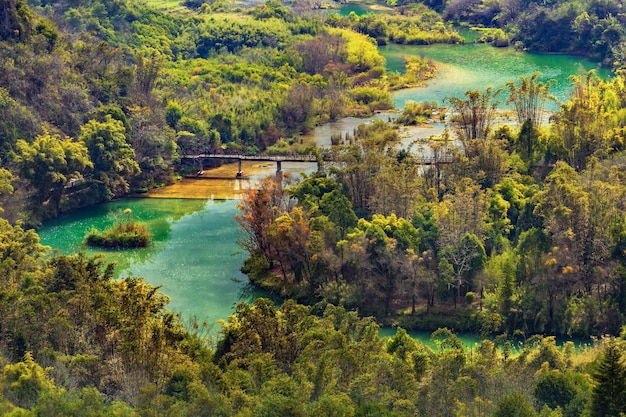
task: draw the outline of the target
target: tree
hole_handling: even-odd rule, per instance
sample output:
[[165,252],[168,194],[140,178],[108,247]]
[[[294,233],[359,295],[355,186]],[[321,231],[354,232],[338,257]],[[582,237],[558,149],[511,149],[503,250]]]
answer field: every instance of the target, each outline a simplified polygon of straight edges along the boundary
[[358,219],[348,198],[337,189],[335,189],[330,192],[323,195],[320,201],[320,209],[328,218],[328,219],[339,227],[342,236],[351,228],[356,226]]
[[[311,238],[311,230],[308,217],[305,213],[302,207],[295,207],[290,211],[284,213],[275,219],[269,228],[267,234],[272,250],[272,259],[276,261],[282,272],[284,283],[284,288],[293,279],[298,283],[303,281],[311,283],[310,281],[313,277],[312,265]],[[311,293],[315,290],[313,284]]]
[[558,162],[546,179],[543,190],[537,194],[537,205],[534,212],[544,218],[545,230],[549,232],[553,245],[551,262],[561,278],[558,292],[566,295],[578,287],[590,291],[592,269],[595,265],[591,257],[593,250],[591,219],[590,193],[583,188],[580,175],[570,166],[563,162]]
[[438,236],[439,249],[451,244],[456,246],[467,232],[476,235],[482,241],[486,228],[486,224],[488,203],[485,191],[477,184],[467,177],[456,184],[456,188],[454,192],[445,195],[444,200],[433,207],[437,221],[439,233]]
[[591,387],[586,375],[571,371],[547,370],[539,379],[536,384],[533,392],[539,406],[545,405],[553,409],[560,408],[563,412],[564,417],[574,417],[584,415],[583,413],[587,400],[590,396]]
[[421,253],[417,252],[412,248],[409,248],[404,255],[404,261],[401,266],[401,270],[404,277],[401,289],[410,299],[412,315],[416,312],[416,302],[417,296],[421,294],[426,297],[427,312],[434,304],[435,293],[437,281],[437,270],[436,259],[432,250],[426,250]]
[[163,63],[165,58],[159,50],[151,50],[136,54],[135,81],[137,91],[143,96],[145,101],[149,104],[152,91],[161,72]]
[[371,210],[371,199],[375,192],[375,179],[379,174],[389,157],[386,153],[387,149],[398,140],[398,133],[391,125],[377,119],[374,123],[367,125],[360,125],[355,132],[354,141],[347,145],[332,147],[332,159],[337,162],[329,169],[339,183],[345,185],[348,190],[354,210],[358,213]]
[[150,187],[158,184],[171,183],[173,176],[173,162],[176,152],[176,147],[174,131],[165,124],[162,115],[155,109],[148,107],[138,107],[130,109],[132,113],[130,141],[135,154],[135,158],[141,171],[137,177],[138,187]]
[[323,32],[316,37],[295,45],[295,51],[299,54],[302,61],[302,69],[309,74],[321,74],[325,72],[329,64],[337,65],[345,61],[347,57],[346,42],[339,34],[330,34]]
[[455,301],[455,309],[460,299],[461,291],[461,287],[470,282],[471,278],[477,274],[482,268],[486,261],[486,255],[484,247],[476,235],[470,234],[465,234],[458,243],[457,245],[448,245],[443,248],[440,254],[441,258],[447,260],[454,269]]
[[[400,161],[396,158],[390,159],[389,163],[384,164],[380,171],[374,180],[374,192],[371,198],[371,210],[386,216],[394,214],[402,218],[408,218],[414,211],[417,201],[417,197],[423,184],[423,180],[419,174],[420,166],[410,155]],[[397,178],[402,178],[401,182]]]
[[506,84],[509,90],[509,96],[506,104],[513,103],[515,107],[519,124],[522,125],[529,119],[534,126],[540,127],[542,121],[546,100],[556,101],[555,97],[549,94],[549,88],[556,80],[550,80],[546,82],[536,81],[541,74],[535,71],[530,78],[520,76],[521,84],[518,88],[512,81]]
[[589,157],[593,155],[603,156],[611,151],[607,135],[611,126],[609,114],[610,104],[606,100],[607,85],[591,71],[584,76],[573,76],[574,92],[572,98],[566,103],[561,106],[561,111],[556,114],[552,127],[551,152],[562,158],[577,170],[582,170],[585,166]]
[[27,5],[27,2],[23,0],[3,0],[0,4],[0,40],[15,39],[19,41],[25,40],[29,35],[32,30],[32,25],[33,15]]
[[106,115],[103,123],[95,120],[91,120],[81,127],[80,141],[82,141],[88,150],[90,158],[93,164],[95,178],[103,182],[110,197],[124,195],[129,189],[128,179],[140,172],[139,166],[135,160],[135,153],[126,139],[126,131],[121,121],[113,119],[110,115]]
[[529,165],[536,161],[536,153],[539,143],[539,133],[532,119],[528,118],[523,123],[516,141],[515,142],[515,149],[520,155],[523,161]]
[[0,158],[5,159],[11,152],[16,150],[16,142],[20,139],[33,138],[34,132],[38,129],[29,108],[20,104],[19,102],[12,98],[7,89],[0,87],[0,136],[2,140],[0,144]]
[[32,355],[29,351],[24,357],[23,361],[13,364],[6,365],[4,369],[3,375],[7,385],[5,388],[5,395],[21,407],[29,407],[33,406],[40,396],[51,391],[57,390],[51,378],[47,375],[47,371],[34,361]]
[[486,139],[488,135],[495,112],[499,102],[493,100],[501,92],[501,88],[495,91],[490,87],[483,93],[477,90],[472,90],[466,91],[465,95],[468,99],[463,99],[455,97],[445,99],[450,103],[452,112],[451,123],[455,126],[460,138],[464,144],[469,140],[481,138]]
[[533,408],[526,397],[517,391],[515,391],[503,397],[499,400],[497,408],[492,417],[534,417],[537,415]]
[[592,376],[595,382],[590,404],[590,417],[619,417],[621,413],[626,413],[626,366],[624,365],[620,346],[616,341],[612,340],[607,344],[602,353],[596,369]]
[[314,100],[316,94],[316,90],[314,86],[310,86],[304,83],[296,83],[289,89],[281,106],[282,121],[287,129],[291,131],[299,127],[307,125],[307,122],[310,118]]
[[432,157],[432,163],[431,168],[427,169],[424,176],[429,187],[435,189],[437,198],[441,196],[442,192],[443,168],[459,151],[457,146],[454,143],[449,133],[446,129],[441,137],[431,137],[429,145]]
[[268,265],[272,264],[273,249],[271,240],[268,235],[270,229],[278,216],[287,209],[287,202],[284,191],[274,179],[270,177],[265,177],[261,182],[257,189],[252,189],[247,194],[243,195],[241,200],[236,207],[240,210],[235,217],[236,220],[242,228],[243,234],[238,241],[239,245],[253,257],[258,256],[262,257]]
[[46,133],[36,137],[35,141],[31,144],[21,140],[17,143],[18,152],[16,160],[22,177],[28,179],[35,189],[31,209],[38,218],[49,216],[55,217],[58,213],[62,195],[65,187],[71,179],[81,177],[87,169],[93,167],[88,154],[87,149],[83,143],[74,141],[70,139],[61,139],[59,135],[52,135]]

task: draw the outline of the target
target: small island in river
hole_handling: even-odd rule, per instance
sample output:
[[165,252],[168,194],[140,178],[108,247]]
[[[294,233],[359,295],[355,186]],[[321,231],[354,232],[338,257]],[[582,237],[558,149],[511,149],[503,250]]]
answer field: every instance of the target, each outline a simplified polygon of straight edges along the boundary
[[88,246],[106,248],[135,248],[148,246],[151,241],[151,235],[147,227],[144,223],[134,221],[131,218],[132,211],[128,208],[124,210],[124,217],[120,218],[112,227],[101,232],[96,229],[92,229],[85,237],[84,243]]

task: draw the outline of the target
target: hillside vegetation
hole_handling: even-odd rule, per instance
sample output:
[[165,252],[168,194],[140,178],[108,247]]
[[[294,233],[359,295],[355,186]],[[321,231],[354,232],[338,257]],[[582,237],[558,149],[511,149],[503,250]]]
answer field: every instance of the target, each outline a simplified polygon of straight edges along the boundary
[[[48,1],[1,0],[0,5],[0,181],[0,325],[0,414],[16,416],[451,416],[616,416],[626,412],[626,270],[625,81],[623,75],[623,16],[616,1],[537,2],[389,1],[387,15],[346,16],[318,13],[321,3],[301,1],[286,5],[274,0],[242,7],[221,0],[141,3],[122,0]],[[214,151],[255,153],[269,149],[317,152],[321,171],[288,184],[267,179],[240,201],[241,245],[250,254],[244,268],[253,282],[287,298],[279,309],[266,299],[239,305],[214,334],[207,323],[182,322],[180,315],[167,309],[168,296],[136,277],[113,279],[115,266],[82,254],[58,255],[41,246],[37,234],[27,227],[69,210],[168,183],[194,168],[180,162],[181,153]],[[409,59],[407,75],[387,74],[376,45],[388,42],[414,44],[461,42],[450,20],[493,28],[485,38],[529,49],[586,54],[616,68],[615,78],[603,81],[592,72],[572,77],[573,95],[547,121],[542,110],[551,88],[531,74],[507,85],[516,124],[496,126],[499,92],[487,87],[448,100],[447,131],[421,145],[432,150],[431,164],[423,168],[409,151],[395,149],[399,126],[381,121],[361,126],[326,151],[304,149],[299,136],[317,124],[347,116],[369,115],[392,107],[389,89],[417,85],[436,71],[430,62]],[[393,337],[381,338],[379,323],[433,330],[434,349],[414,340],[400,327]],[[420,124],[441,110],[426,102],[408,106],[398,120],[408,125]],[[557,345],[555,337],[536,334],[592,337],[588,346]],[[465,348],[453,331],[478,331],[486,340]]]

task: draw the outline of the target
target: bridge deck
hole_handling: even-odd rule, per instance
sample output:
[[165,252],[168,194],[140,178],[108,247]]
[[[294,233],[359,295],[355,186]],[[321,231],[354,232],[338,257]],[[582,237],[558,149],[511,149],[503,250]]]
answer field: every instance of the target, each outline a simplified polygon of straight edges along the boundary
[[256,155],[234,154],[199,154],[195,155],[182,155],[181,158],[186,159],[226,159],[247,160],[262,161],[285,162],[317,162],[315,155],[307,154],[290,154],[270,155],[264,154]]
[[[311,154],[277,154],[273,155],[263,154],[254,155],[236,154],[225,154],[206,153],[202,154],[186,154],[181,156],[182,159],[190,159],[194,160],[203,159],[220,159],[243,160],[263,161],[284,162],[317,162],[316,156]],[[416,159],[417,165],[433,165],[437,163],[442,163],[444,164],[452,162],[449,158],[436,160],[435,158],[424,157]],[[326,161],[333,161],[330,157],[323,154],[322,159]]]

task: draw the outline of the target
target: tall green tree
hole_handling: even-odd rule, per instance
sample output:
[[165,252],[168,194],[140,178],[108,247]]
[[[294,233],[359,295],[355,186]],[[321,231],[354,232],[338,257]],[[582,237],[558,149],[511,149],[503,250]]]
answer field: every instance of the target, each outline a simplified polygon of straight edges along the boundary
[[556,114],[552,129],[552,135],[550,141],[551,152],[562,158],[577,170],[583,170],[588,160],[593,154],[601,158],[612,151],[608,133],[612,127],[610,114],[607,110],[611,107],[607,101],[609,97],[613,100],[614,94],[606,94],[610,87],[598,77],[595,72],[591,71],[584,76],[575,76],[571,77],[574,88],[573,97],[561,106],[561,111]]
[[110,197],[124,195],[129,189],[129,179],[141,171],[135,159],[135,153],[127,141],[126,130],[122,122],[114,119],[110,115],[106,115],[103,122],[91,120],[81,127],[81,133],[79,138],[84,144],[88,150],[90,158],[93,164],[95,178],[103,182]]
[[540,144],[539,141],[539,133],[532,119],[528,118],[523,123],[515,143],[515,149],[519,154],[523,161],[529,165],[537,160],[537,151]]
[[36,217],[57,216],[65,185],[73,178],[80,177],[89,168],[93,167],[87,149],[83,143],[74,141],[70,139],[61,139],[59,135],[52,135],[46,133],[36,137],[35,141],[31,144],[21,140],[17,143],[18,152],[16,160],[22,177],[29,180],[35,190],[32,202],[31,209]]
[[614,341],[610,341],[607,345],[602,353],[596,369],[592,376],[595,382],[590,404],[590,417],[619,417],[622,413],[626,413],[626,367],[623,361],[622,350],[618,344]]
[[497,408],[492,417],[533,417],[538,416],[527,398],[522,394],[516,391],[515,391],[500,399]]
[[358,219],[348,198],[337,189],[335,189],[330,192],[323,195],[320,201],[320,209],[328,218],[332,222],[340,229],[342,236],[352,227],[356,226]]

